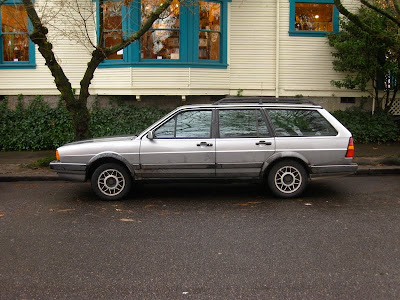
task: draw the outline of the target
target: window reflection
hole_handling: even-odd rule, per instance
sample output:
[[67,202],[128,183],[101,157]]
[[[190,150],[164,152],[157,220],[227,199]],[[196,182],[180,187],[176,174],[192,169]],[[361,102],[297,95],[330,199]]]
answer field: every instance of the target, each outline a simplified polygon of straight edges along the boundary
[[29,61],[29,48],[28,23],[27,14],[23,6],[24,5],[1,5],[1,17],[2,23],[1,30],[3,42],[3,61]]
[[269,132],[265,121],[260,111],[258,110],[220,110],[219,113],[219,123],[220,137],[223,138],[255,137],[262,137],[269,136]]
[[212,111],[188,111],[179,114],[160,127],[155,131],[155,137],[158,138],[211,138],[211,129]]
[[316,31],[333,31],[333,16],[334,6],[333,4],[313,3],[307,3],[295,2],[295,30]]
[[275,132],[277,136],[336,136],[337,132],[327,120],[323,117],[316,111],[312,110],[281,110],[278,109],[274,110],[269,110],[268,113],[273,124],[275,128]]
[[[117,45],[122,42],[122,9],[123,1],[114,1],[112,2],[105,2],[103,5],[103,11],[104,33],[104,46],[108,48]],[[122,50],[107,57],[107,59],[113,60],[118,59],[123,59],[123,50]]]
[[221,7],[219,3],[200,1],[199,4],[200,18],[199,45],[199,59],[206,60],[219,60],[220,55],[220,51],[221,19]]
[[[141,37],[141,59],[179,59],[180,33],[179,29],[180,27],[180,6],[178,0],[174,0],[166,11],[163,12],[157,20],[153,23],[152,28]],[[142,23],[146,21],[151,12],[158,6],[164,2],[161,0],[142,0]]]

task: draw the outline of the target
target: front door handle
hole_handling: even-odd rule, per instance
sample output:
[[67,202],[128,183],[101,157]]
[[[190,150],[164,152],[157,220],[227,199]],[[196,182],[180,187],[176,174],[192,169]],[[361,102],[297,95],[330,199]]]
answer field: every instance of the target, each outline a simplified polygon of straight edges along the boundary
[[255,144],[257,145],[272,145],[272,142],[260,141]]
[[214,145],[212,143],[202,142],[196,145],[200,147],[203,146],[205,146],[210,147]]

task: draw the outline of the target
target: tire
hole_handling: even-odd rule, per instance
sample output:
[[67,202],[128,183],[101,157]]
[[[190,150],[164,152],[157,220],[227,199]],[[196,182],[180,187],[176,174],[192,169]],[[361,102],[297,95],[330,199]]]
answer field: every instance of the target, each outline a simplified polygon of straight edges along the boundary
[[127,196],[130,191],[132,184],[132,179],[131,175],[127,169],[123,166],[119,164],[115,163],[105,163],[107,164],[100,165],[94,172],[91,178],[91,182],[92,188],[96,195],[102,200],[112,201],[119,200]]
[[302,194],[306,187],[308,182],[308,175],[303,165],[296,161],[287,159],[276,163],[270,170],[268,174],[268,185],[273,194],[281,198],[293,198],[297,197]]

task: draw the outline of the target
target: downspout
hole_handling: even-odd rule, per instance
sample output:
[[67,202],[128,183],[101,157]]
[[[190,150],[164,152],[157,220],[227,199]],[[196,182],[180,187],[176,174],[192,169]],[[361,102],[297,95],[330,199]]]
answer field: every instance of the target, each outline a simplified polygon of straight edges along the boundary
[[276,47],[275,52],[276,50],[275,57],[275,97],[279,99],[279,87],[280,67],[280,0],[276,0]]

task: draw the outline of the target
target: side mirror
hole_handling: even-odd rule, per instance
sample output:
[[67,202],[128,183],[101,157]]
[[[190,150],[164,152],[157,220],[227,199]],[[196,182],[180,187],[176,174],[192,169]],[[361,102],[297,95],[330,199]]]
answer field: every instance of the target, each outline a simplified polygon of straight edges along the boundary
[[154,131],[149,131],[147,135],[147,137],[149,140],[153,140],[154,138]]

